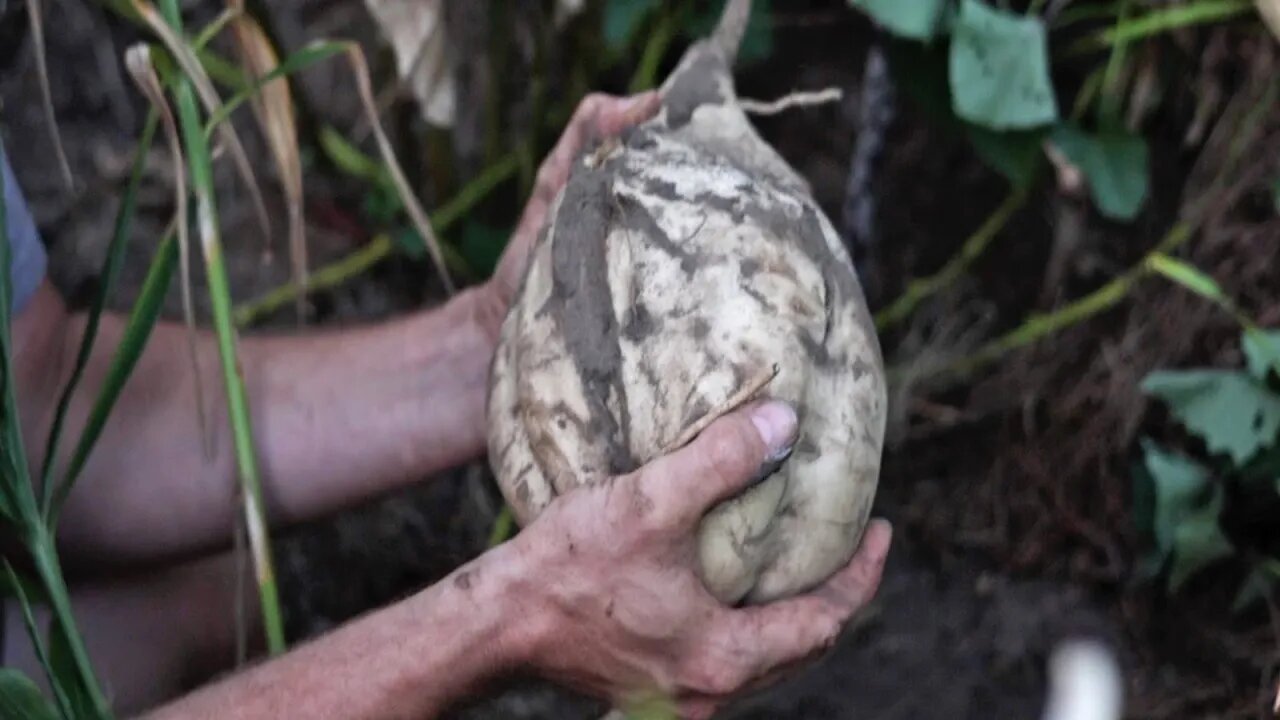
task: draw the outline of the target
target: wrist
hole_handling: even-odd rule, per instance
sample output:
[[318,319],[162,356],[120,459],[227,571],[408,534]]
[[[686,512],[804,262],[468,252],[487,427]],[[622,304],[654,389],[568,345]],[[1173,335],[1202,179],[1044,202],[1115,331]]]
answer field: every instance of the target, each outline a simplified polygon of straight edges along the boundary
[[479,694],[487,684],[501,676],[535,670],[538,650],[550,635],[546,617],[535,597],[537,570],[509,542],[456,569],[453,573],[410,599],[412,636],[424,642],[413,654],[415,674],[409,685],[417,690],[420,716],[435,717],[464,697]]
[[499,335],[510,305],[510,300],[493,279],[484,283],[467,289],[457,296],[456,301],[466,305],[473,321],[484,334],[489,344],[490,356],[496,347]]

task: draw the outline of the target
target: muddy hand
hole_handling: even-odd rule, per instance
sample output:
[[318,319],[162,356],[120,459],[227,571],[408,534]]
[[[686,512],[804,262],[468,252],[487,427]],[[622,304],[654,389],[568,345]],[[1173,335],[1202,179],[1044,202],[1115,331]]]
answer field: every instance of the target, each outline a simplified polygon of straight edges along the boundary
[[796,439],[796,413],[782,403],[764,402],[730,413],[709,426],[687,446],[636,471],[562,495],[514,541],[515,548],[535,572],[540,582],[528,600],[542,630],[530,660],[537,670],[552,679],[623,706],[630,699],[653,692],[675,701],[683,718],[705,718],[738,693],[821,653],[832,645],[851,617],[869,602],[877,589],[892,534],[887,522],[873,520],[853,561],[824,585],[809,594],[764,605],[732,609],[709,595],[698,575],[697,531],[703,515],[715,505],[742,492],[760,473],[761,467],[787,452]]

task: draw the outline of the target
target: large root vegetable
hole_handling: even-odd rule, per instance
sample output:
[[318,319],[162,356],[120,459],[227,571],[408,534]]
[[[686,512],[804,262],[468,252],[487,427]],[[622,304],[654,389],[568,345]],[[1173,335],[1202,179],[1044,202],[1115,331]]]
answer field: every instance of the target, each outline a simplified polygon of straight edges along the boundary
[[848,254],[802,179],[756,134],[738,104],[730,70],[748,16],[749,0],[732,0],[713,37],[693,45],[662,89],[663,107],[656,117],[617,140],[592,148],[579,159],[531,258],[527,274],[501,330],[488,404],[490,457],[500,485],[521,523],[529,523],[557,495],[613,474],[628,472],[689,440],[711,420],[754,395],[784,399],[797,407],[801,430],[794,451],[768,478],[707,514],[700,529],[701,574],[710,591],[725,602],[761,602],[797,593],[818,584],[851,558],[866,524],[878,479],[885,420],[886,393],[879,344]]

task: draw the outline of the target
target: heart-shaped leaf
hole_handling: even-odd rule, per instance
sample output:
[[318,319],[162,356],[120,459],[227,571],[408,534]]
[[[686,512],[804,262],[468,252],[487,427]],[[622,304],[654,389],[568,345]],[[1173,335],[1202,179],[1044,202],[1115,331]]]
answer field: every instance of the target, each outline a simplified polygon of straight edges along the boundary
[[941,22],[946,6],[945,0],[850,0],[850,5],[863,11],[892,34],[902,37],[918,40],[930,40],[940,31]]
[[1149,153],[1145,138],[1121,132],[1087,133],[1072,125],[1064,124],[1054,129],[1051,142],[1085,174],[1092,201],[1104,216],[1117,220],[1131,220],[1137,215],[1146,199],[1149,189]]
[[1050,78],[1045,27],[1039,18],[994,9],[977,0],[962,0],[952,35],[949,62],[950,83],[956,115],[968,121],[994,130],[1027,129],[1051,124],[1059,118],[1058,106]]
[[1227,453],[1237,466],[1242,466],[1262,448],[1273,443],[1280,425],[1280,399],[1254,377],[1243,371],[1198,370],[1194,371],[1160,371],[1148,375],[1141,384],[1144,391],[1163,400],[1178,419],[1190,431],[1203,438],[1210,451]]

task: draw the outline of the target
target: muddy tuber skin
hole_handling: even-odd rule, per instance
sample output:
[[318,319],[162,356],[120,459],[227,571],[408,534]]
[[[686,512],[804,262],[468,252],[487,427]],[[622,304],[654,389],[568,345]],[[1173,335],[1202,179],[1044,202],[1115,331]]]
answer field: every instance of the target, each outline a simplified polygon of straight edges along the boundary
[[699,553],[702,579],[720,601],[760,603],[812,589],[849,561],[865,529],[878,480],[885,421],[886,390],[879,344],[858,280],[839,236],[814,201],[806,183],[757,135],[738,105],[730,72],[749,2],[732,2],[714,37],[693,45],[662,89],[663,105],[657,116],[615,141],[599,144],[582,154],[558,200],[501,330],[488,402],[490,457],[500,484],[522,523],[529,523],[560,493],[635,469],[686,443],[715,418],[757,396],[781,399],[797,408],[801,426],[795,449],[746,492],[717,506],[701,520]]

